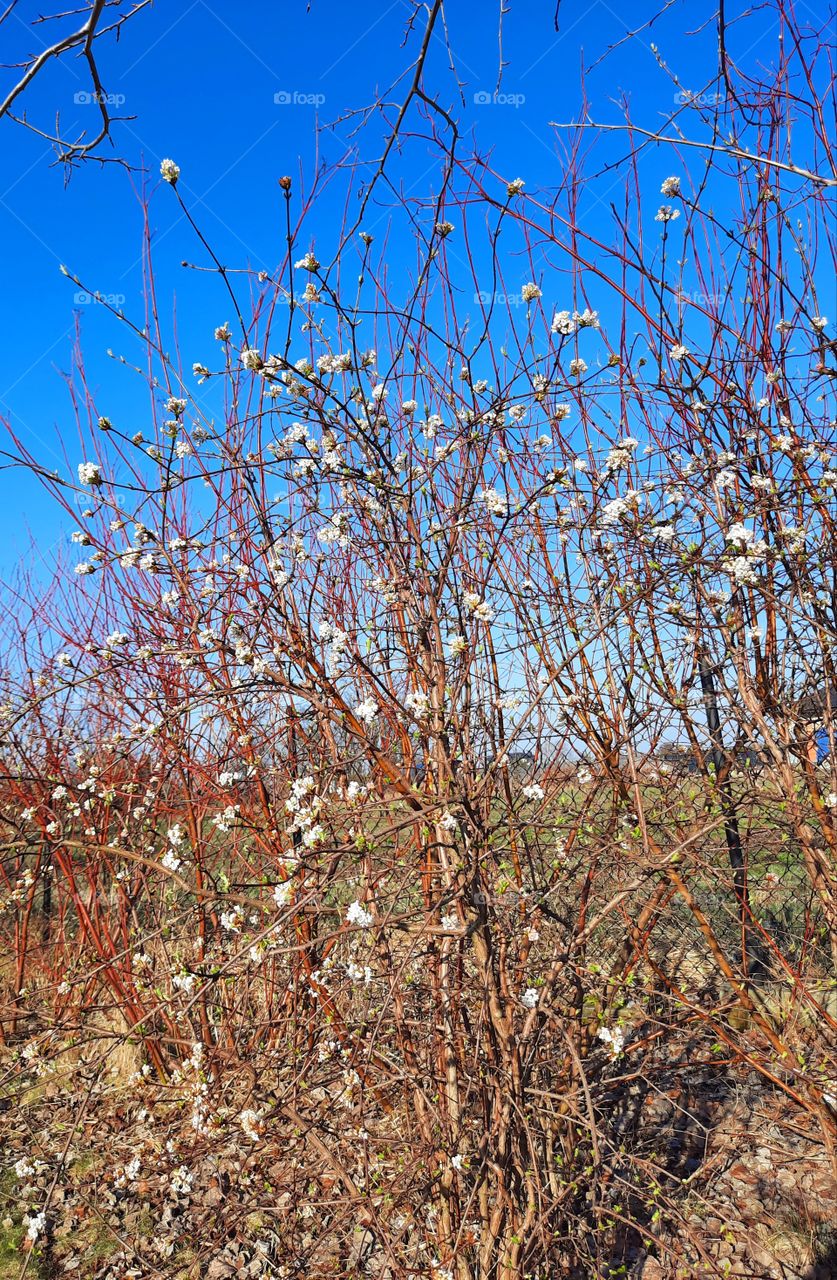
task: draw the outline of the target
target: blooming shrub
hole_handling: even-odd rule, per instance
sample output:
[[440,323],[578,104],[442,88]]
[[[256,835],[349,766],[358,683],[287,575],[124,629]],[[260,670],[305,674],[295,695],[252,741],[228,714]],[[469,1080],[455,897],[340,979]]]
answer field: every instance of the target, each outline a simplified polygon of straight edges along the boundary
[[[688,170],[652,184],[639,157],[622,172],[633,224],[617,226],[610,264],[591,267],[572,192],[529,198],[522,181],[452,164],[442,197],[392,209],[392,220],[423,218],[427,251],[415,280],[391,286],[373,236],[340,226],[314,252],[302,220],[276,273],[255,281],[251,312],[235,294],[236,322],[207,328],[207,348],[175,360],[159,320],[143,335],[153,409],[135,436],[87,388],[76,476],[54,476],[16,441],[18,454],[75,523],[70,553],[22,626],[8,627],[4,660],[2,934],[7,966],[2,1039],[22,1087],[67,1090],[84,1077],[89,1101],[124,1088],[144,1146],[110,1172],[115,1196],[134,1196],[152,1157],[155,1195],[167,1204],[159,1248],[139,1233],[131,1246],[147,1267],[175,1254],[178,1220],[198,1238],[199,1198],[239,1178],[263,1179],[281,1212],[250,1252],[278,1275],[363,1274],[473,1278],[610,1274],[640,1239],[677,1258],[681,1188],[674,1174],[614,1127],[615,1100],[630,1072],[655,1080],[654,1052],[687,1059],[690,1042],[720,1071],[753,1070],[829,1142],[833,1127],[833,987],[837,949],[834,752],[817,768],[800,700],[834,681],[835,369],[814,248],[793,266],[797,214],[825,225],[824,185],[791,165],[777,132],[761,164],[739,145],[716,180],[735,209],[724,222],[737,252],[718,251],[716,205]],[[32,1249],[49,1236],[52,1208],[45,1185],[27,1199],[25,1230]],[[165,159],[161,197],[184,201],[179,166]],[[454,257],[455,242],[477,243],[491,215],[504,223],[471,257]],[[713,277],[712,301],[684,307],[683,291]],[[495,264],[517,292],[483,300]],[[637,225],[678,251],[638,251]],[[826,144],[809,120],[812,173]]]

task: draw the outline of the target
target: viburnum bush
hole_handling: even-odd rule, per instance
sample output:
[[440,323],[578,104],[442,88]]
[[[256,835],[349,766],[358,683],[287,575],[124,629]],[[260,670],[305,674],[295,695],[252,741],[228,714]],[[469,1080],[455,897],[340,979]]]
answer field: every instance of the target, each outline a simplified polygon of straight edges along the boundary
[[[653,1096],[664,1073],[756,1078],[834,1163],[837,792],[835,763],[835,354],[823,291],[832,290],[834,155],[816,92],[825,54],[801,42],[769,83],[737,85],[715,112],[710,143],[648,139],[627,118],[608,243],[586,232],[583,212],[608,135],[580,125],[555,135],[567,177],[554,192],[536,191],[457,147],[438,104],[416,99],[414,136],[438,148],[440,184],[429,201],[392,197],[385,214],[413,255],[391,263],[388,236],[366,233],[367,188],[358,221],[309,234],[316,197],[283,178],[287,249],[275,271],[240,275],[219,264],[177,182],[189,158],[163,161],[158,199],[179,201],[215,274],[219,324],[201,352],[171,355],[147,242],[148,312],[141,321],[117,314],[123,362],[149,390],[141,429],[92,393],[80,361],[70,381],[81,444],[73,475],[48,472],[18,439],[11,447],[63,508],[75,546],[49,582],[21,579],[5,617],[1,895],[3,1091],[33,1114],[30,1156],[18,1159],[23,1247],[46,1259],[59,1253],[57,1191],[109,1105],[123,1108],[100,1184],[112,1199],[153,1202],[153,1230],[135,1221],[89,1275],[433,1276],[435,1280],[617,1275],[650,1251],[675,1275],[719,1274],[688,1177],[623,1118],[637,1081]],[[789,95],[802,118],[798,138],[778,126]],[[823,725],[832,751],[817,765],[811,734]]]

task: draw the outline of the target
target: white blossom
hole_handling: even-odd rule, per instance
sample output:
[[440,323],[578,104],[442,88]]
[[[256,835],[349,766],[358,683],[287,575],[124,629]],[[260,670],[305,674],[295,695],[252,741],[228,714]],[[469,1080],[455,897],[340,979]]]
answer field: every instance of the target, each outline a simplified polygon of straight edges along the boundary
[[164,158],[161,163],[160,168],[160,173],[164,180],[174,186],[177,182],[180,175],[180,168],[171,158]]
[[606,1027],[602,1027],[597,1031],[597,1036],[601,1041],[609,1046],[614,1057],[618,1057],[622,1052],[624,1045],[624,1033],[622,1029],[618,1027],[612,1030]]
[[490,513],[499,517],[505,517],[508,513],[508,504],[506,499],[503,495],[499,494],[495,488],[487,487],[482,490],[479,496],[481,501]]
[[566,310],[555,313],[551,326],[552,332],[556,333],[562,336],[568,336],[575,332],[577,325],[570,312]]
[[260,351],[255,348],[245,348],[241,354],[241,362],[245,369],[257,372],[263,368],[264,362]]
[[353,710],[358,719],[368,727],[372,724],[378,714],[379,709],[377,704],[371,697],[367,697],[355,704]]
[[291,899],[293,885],[290,879],[276,885],[273,891],[273,899],[276,906],[281,909],[288,905]]
[[347,923],[363,928],[369,927],[374,922],[374,915],[363,907],[359,900],[355,900],[348,908],[346,916]]
[[239,1124],[246,1137],[251,1141],[256,1142],[260,1138],[263,1125],[262,1118],[260,1112],[250,1109],[244,1109],[239,1116]]
[[32,1244],[36,1243],[41,1234],[44,1232],[46,1225],[46,1214],[43,1210],[34,1214],[28,1215],[24,1218],[27,1223],[27,1230],[26,1234],[27,1238]]
[[78,464],[78,474],[79,482],[84,485],[94,487],[101,485],[102,481],[102,477],[100,469],[98,465],[88,461]]

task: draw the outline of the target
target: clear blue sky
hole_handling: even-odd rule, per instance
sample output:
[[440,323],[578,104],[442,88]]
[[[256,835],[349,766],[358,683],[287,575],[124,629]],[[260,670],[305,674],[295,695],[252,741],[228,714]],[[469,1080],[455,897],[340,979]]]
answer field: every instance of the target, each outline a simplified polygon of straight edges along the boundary
[[[114,125],[114,152],[148,171],[160,301],[165,316],[175,300],[183,361],[207,358],[213,326],[230,315],[218,280],[182,271],[181,260],[207,261],[167,187],[158,180],[160,158],[170,156],[182,167],[181,192],[223,262],[272,269],[282,256],[282,203],[276,180],[314,165],[319,124],[319,159],[332,163],[347,151],[353,121],[339,118],[372,102],[413,58],[417,39],[400,48],[411,7],[402,2],[363,7],[327,0],[299,3],[233,5],[181,0],[155,6],[127,24],[120,43],[103,43],[98,57],[105,90],[125,99],[115,110],[136,118]],[[145,404],[138,386],[131,392],[105,350],[126,347],[118,323],[99,305],[76,301],[76,287],[58,272],[64,262],[92,289],[124,298],[124,309],[142,321],[140,173],[89,161],[67,183],[47,144],[6,120],[0,122],[6,160],[0,194],[5,334],[0,349],[0,411],[41,458],[69,476],[80,456],[62,372],[70,367],[74,328],[78,318],[89,378],[108,414],[141,427]],[[549,119],[576,119],[580,100],[580,70],[656,11],[656,5],[563,2],[559,34],[552,27],[552,5],[513,6],[503,33],[503,102],[478,102],[496,89],[498,66],[496,6],[453,0],[446,11],[463,99],[458,98],[440,31],[435,38],[426,81],[504,177],[524,176],[528,190],[555,184],[559,166]],[[702,92],[715,70],[715,34],[711,24],[701,35],[684,35],[695,22],[694,6],[684,1],[589,74],[586,87],[591,113],[598,121],[621,121],[620,92],[629,96],[634,120],[653,129],[666,122],[677,108],[670,81],[654,61],[651,39],[691,92]],[[32,478],[9,470],[0,472],[0,570],[7,571],[34,535],[39,551],[49,554],[68,533]],[[59,107],[64,133],[95,125],[95,107],[76,99],[90,88],[85,69],[79,62],[61,61],[34,84],[25,104],[30,119],[48,129]],[[416,146],[399,168],[422,197],[434,190],[438,167]],[[336,232],[343,209],[337,184],[317,207],[316,224],[324,238]],[[19,54],[34,48],[31,30],[15,16]],[[376,156],[375,123],[360,142],[364,156]],[[748,32],[772,54],[774,32]],[[598,194],[605,227],[608,178]],[[669,172],[670,156],[658,152],[659,175]],[[28,20],[37,8],[26,4],[19,17]],[[304,99],[312,94],[324,99],[316,108]]]

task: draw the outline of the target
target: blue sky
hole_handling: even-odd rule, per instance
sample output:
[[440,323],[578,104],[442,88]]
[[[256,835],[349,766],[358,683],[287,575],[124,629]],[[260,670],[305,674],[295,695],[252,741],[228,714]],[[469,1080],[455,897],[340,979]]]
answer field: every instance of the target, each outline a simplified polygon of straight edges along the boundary
[[[204,264],[207,259],[158,174],[161,157],[172,156],[182,168],[181,192],[220,259],[229,265],[272,268],[282,258],[283,206],[277,183],[282,174],[310,173],[316,161],[334,164],[356,145],[369,161],[379,154],[379,119],[353,141],[354,111],[372,103],[413,60],[417,38],[400,47],[411,7],[401,1],[371,10],[326,0],[312,2],[232,6],[198,1],[155,6],[127,24],[120,43],[105,42],[98,53],[102,81],[116,103],[113,110],[136,118],[114,124],[114,150],[136,169],[88,162],[67,181],[46,143],[8,121],[0,121],[6,164],[0,190],[0,232],[4,249],[5,333],[0,349],[0,412],[41,460],[69,475],[80,457],[67,389],[61,374],[70,368],[75,326],[79,324],[88,377],[107,413],[141,427],[147,401],[106,355],[108,348],[128,351],[118,324],[101,306],[85,299],[58,269],[63,262],[90,288],[115,297],[140,322],[142,315],[142,187],[150,192],[159,302],[164,317],[177,308],[177,330],[185,363],[207,358],[214,325],[229,317],[230,308],[217,279],[183,271],[182,259]],[[501,98],[493,100],[498,74],[497,14],[493,6],[450,4],[447,16],[460,90],[449,67],[440,27],[428,62],[427,83],[501,174],[526,178],[527,190],[554,185],[561,170],[549,121],[576,119],[580,101],[580,70],[626,36],[626,19],[638,27],[658,6],[564,2],[560,33],[553,31],[551,5],[513,9],[504,26]],[[658,128],[679,108],[671,83],[650,50],[651,39],[691,93],[704,93],[714,73],[715,34],[711,26],[696,36],[683,34],[694,21],[694,7],[683,2],[587,74],[589,111],[597,121],[621,121],[620,94],[628,95],[636,122]],[[48,555],[68,536],[66,526],[33,479],[18,470],[0,472],[1,569],[6,573],[34,539],[39,553]],[[83,99],[90,86],[82,64],[64,60],[35,82],[25,103],[29,120],[48,128],[59,108],[64,132],[95,128],[95,108]],[[426,197],[434,191],[439,169],[424,143],[415,142],[394,163],[407,192]],[[340,181],[329,187],[317,205],[315,225],[324,242],[335,235],[344,209]],[[19,55],[37,47],[37,37],[26,25],[36,6],[27,5],[15,16]],[[590,204],[591,229],[607,227],[607,176]],[[661,177],[670,170],[670,158],[660,151],[654,161]],[[754,40],[772,48],[771,32],[763,30]],[[624,154],[624,145],[614,134],[611,154]],[[403,81],[388,99],[397,103],[405,92]]]

